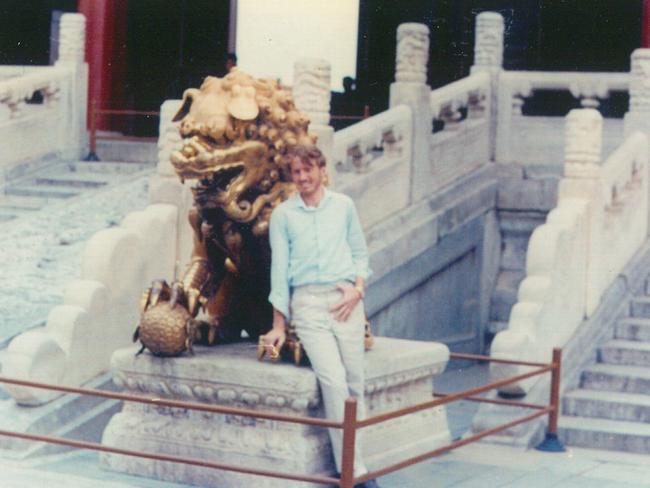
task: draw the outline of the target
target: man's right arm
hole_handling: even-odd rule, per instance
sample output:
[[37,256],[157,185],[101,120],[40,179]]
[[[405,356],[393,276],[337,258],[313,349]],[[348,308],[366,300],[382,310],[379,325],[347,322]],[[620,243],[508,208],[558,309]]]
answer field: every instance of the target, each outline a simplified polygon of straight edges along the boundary
[[274,344],[279,348],[285,340],[285,333],[286,321],[289,314],[289,303],[290,293],[288,272],[289,268],[289,242],[286,221],[286,215],[277,209],[272,214],[269,229],[269,240],[272,252],[271,273],[271,289],[269,300],[273,306],[273,329],[265,335],[264,340],[266,344]]

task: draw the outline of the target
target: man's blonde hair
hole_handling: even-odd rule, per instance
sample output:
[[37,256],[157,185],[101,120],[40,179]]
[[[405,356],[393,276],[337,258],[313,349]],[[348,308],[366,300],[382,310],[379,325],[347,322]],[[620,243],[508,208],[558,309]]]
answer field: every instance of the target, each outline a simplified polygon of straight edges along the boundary
[[311,165],[315,164],[319,167],[326,167],[326,160],[319,148],[314,145],[296,145],[289,150],[287,154],[287,160],[291,163],[296,157],[303,163],[311,166]]

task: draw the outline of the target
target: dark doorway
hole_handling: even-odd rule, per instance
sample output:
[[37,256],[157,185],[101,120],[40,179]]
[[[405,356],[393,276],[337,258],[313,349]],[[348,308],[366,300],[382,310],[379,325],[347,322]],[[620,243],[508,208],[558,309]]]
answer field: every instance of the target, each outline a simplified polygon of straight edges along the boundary
[[77,0],[37,0],[33,1],[17,0],[1,0],[0,5],[0,65],[48,65],[50,61],[50,26],[53,11],[76,12]]
[[417,22],[426,24],[430,30],[430,53],[428,83],[434,88],[468,75],[473,58],[475,16],[482,11],[496,11],[504,16],[504,67],[511,70],[628,71],[630,53],[641,44],[642,0],[438,0],[426,2],[421,0],[360,0],[358,64],[358,89],[374,114],[388,107],[389,85],[394,79],[396,32],[398,25],[404,22]]
[[[223,75],[223,64],[228,45],[229,0],[138,0],[129,2],[127,41],[128,45],[127,82],[128,105],[135,110],[158,110],[163,100],[180,98],[184,90],[190,87],[198,87],[206,75]],[[136,135],[153,135],[157,133],[157,119],[138,118],[133,120],[131,132]]]

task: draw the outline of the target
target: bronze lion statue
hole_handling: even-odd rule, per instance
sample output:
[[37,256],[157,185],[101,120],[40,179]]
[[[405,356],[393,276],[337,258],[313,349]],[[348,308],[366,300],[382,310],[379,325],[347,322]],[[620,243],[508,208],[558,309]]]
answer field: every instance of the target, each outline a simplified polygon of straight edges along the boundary
[[[182,279],[171,285],[160,279],[142,294],[141,318],[133,339],[138,340],[156,356],[174,356],[191,349],[194,343],[210,345],[240,340],[243,330],[252,341],[269,330],[272,322],[272,308],[269,302],[271,253],[268,238],[269,221],[273,209],[296,190],[290,179],[287,151],[294,145],[314,145],[317,137],[308,133],[309,119],[296,109],[291,93],[273,80],[255,78],[235,68],[223,78],[207,77],[199,89],[185,90],[181,109],[172,120],[180,122],[180,132],[184,140],[182,150],[172,153],[171,160],[180,181],[191,181],[194,203],[188,217],[193,230],[193,248],[190,263]],[[302,357],[300,342],[289,329],[284,353],[291,354],[297,363]],[[268,351],[272,359],[276,359],[280,352]],[[268,352],[258,348],[258,358]]]
[[268,330],[271,324],[272,310],[267,298],[270,287],[270,247],[268,241],[268,226],[272,210],[295,190],[287,171],[288,163],[285,158],[288,149],[297,144],[314,144],[317,138],[307,132],[309,120],[296,109],[290,92],[273,80],[257,79],[235,68],[223,78],[207,77],[199,89],[189,89],[184,93],[182,106],[173,121],[180,121],[180,132],[184,140],[182,149],[172,154],[171,161],[181,181],[191,180],[194,203],[189,218],[193,231],[193,249],[189,266],[181,280],[170,285],[159,280],[143,293],[141,304],[141,320],[134,336],[155,355],[172,356],[191,349],[193,343],[211,344],[239,340],[244,330],[253,341]]

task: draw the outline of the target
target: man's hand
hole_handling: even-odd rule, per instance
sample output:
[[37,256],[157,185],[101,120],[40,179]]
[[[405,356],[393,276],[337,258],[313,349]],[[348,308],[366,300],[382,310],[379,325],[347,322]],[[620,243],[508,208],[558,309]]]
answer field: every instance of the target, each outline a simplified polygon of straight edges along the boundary
[[361,293],[350,283],[342,283],[337,285],[337,288],[342,291],[343,295],[340,301],[335,304],[330,310],[337,321],[344,322],[348,319],[354,309],[361,299]]
[[284,329],[277,328],[273,328],[273,329],[263,336],[262,336],[265,347],[266,345],[268,348],[275,347],[279,351],[282,347],[286,339],[286,333]]
[[266,348],[265,353],[269,354],[270,358],[275,360],[286,339],[286,320],[283,314],[274,308],[273,311],[273,325],[271,330],[266,334],[260,337],[260,344]]

